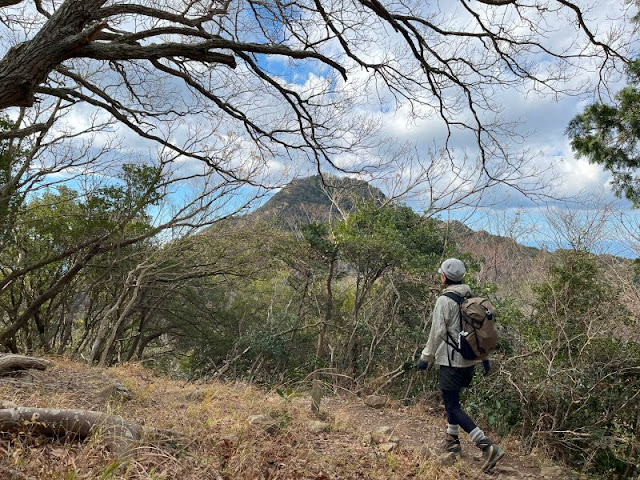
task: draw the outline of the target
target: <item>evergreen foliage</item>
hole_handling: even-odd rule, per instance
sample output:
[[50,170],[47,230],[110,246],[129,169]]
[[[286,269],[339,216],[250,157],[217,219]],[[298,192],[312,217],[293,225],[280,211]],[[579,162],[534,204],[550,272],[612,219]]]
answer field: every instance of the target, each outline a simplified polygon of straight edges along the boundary
[[600,103],[592,104],[570,122],[567,130],[573,150],[578,156],[587,158],[590,162],[601,165],[612,173],[615,192],[620,196],[625,196],[637,206],[640,202],[640,178],[637,172],[640,165],[640,152],[638,145],[640,138],[640,92],[638,85],[640,78],[640,60],[635,60],[628,64],[629,84],[616,95],[616,105]]
[[[135,257],[149,246],[145,240],[153,231],[145,208],[158,199],[155,187],[158,172],[152,167],[125,165],[115,182],[84,197],[70,187],[62,185],[55,190],[46,190],[15,206],[11,221],[11,235],[4,238],[3,248],[0,252],[0,264],[3,275],[0,281],[0,321],[4,328],[0,334],[2,344],[11,351],[19,351],[36,349],[65,351],[76,337],[81,338],[79,348],[92,327],[91,313],[104,314],[99,301],[111,302],[119,289],[127,288],[126,279],[141,257]],[[76,310],[88,298],[91,305],[82,323]]]

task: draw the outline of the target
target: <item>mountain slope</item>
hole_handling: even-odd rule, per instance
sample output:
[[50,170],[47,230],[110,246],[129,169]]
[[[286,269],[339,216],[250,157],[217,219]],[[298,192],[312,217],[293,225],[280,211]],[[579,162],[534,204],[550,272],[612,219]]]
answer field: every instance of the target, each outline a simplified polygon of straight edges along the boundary
[[380,190],[364,181],[345,177],[323,176],[316,175],[311,177],[296,179],[269,199],[255,214],[265,217],[274,217],[278,219],[285,225],[291,227],[299,223],[320,222],[326,222],[343,212],[350,212],[356,203],[364,201],[383,202],[386,197]]
[[[351,211],[357,202],[370,201],[382,203],[387,199],[383,192],[364,181],[341,177],[325,176],[327,177],[314,176],[295,180],[277,193],[251,216],[253,217],[277,219],[278,223],[286,229],[294,229],[298,225],[311,222],[326,222],[333,218],[340,218]],[[521,284],[523,273],[530,278],[540,278],[547,265],[549,257],[545,252],[537,248],[520,245],[510,238],[491,234],[485,231],[475,231],[458,221],[440,223],[442,228],[458,247],[459,251],[475,260],[474,270],[479,281],[495,283],[502,290],[511,292],[514,284]]]

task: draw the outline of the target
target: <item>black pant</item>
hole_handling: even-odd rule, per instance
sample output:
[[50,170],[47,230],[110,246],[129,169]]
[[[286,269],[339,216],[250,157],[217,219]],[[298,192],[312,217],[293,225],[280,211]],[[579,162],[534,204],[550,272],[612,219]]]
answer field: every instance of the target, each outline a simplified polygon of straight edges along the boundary
[[446,410],[448,423],[452,425],[459,425],[465,432],[469,433],[476,428],[476,425],[470,417],[461,409],[460,400],[460,393],[462,388],[466,388],[470,386],[473,379],[474,371],[474,367],[456,367],[440,366],[439,373],[439,377],[445,409]]
[[447,420],[450,425],[459,425],[465,432],[469,433],[475,429],[476,425],[470,417],[461,409],[460,400],[460,390],[442,390],[442,394],[447,415]]

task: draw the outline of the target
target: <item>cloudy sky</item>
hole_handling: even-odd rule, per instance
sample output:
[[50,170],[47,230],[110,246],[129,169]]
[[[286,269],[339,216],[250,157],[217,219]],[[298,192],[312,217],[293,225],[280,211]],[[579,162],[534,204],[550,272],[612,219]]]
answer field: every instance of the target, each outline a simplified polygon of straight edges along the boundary
[[[516,158],[522,152],[522,163],[517,166],[521,174],[529,168],[539,184],[535,185],[527,179],[517,184],[532,195],[526,195],[517,188],[499,185],[484,192],[481,197],[458,203],[437,213],[442,218],[461,219],[473,227],[490,230],[494,233],[515,235],[524,243],[552,248],[568,246],[581,227],[599,231],[598,238],[589,239],[589,248],[627,256],[637,256],[640,243],[637,226],[640,217],[627,200],[616,198],[609,187],[610,175],[599,166],[574,156],[565,132],[569,121],[597,98],[610,99],[609,95],[624,85],[625,77],[612,74],[604,90],[597,68],[597,59],[583,61],[580,69],[573,70],[559,83],[561,92],[555,93],[538,85],[524,84],[491,91],[493,105],[497,108],[500,120],[517,124],[514,130],[522,136],[501,138]],[[425,115],[416,114],[406,104],[399,107],[391,103],[382,107],[372,101],[369,112],[382,124],[381,134],[402,144],[410,145],[416,157],[425,160],[442,145],[447,133],[443,121],[425,108]],[[621,1],[600,1],[585,9],[585,18],[598,40],[610,39],[609,32],[617,30],[619,38],[613,42],[630,55],[636,55],[637,47],[632,35],[619,30],[630,25],[623,17],[629,14],[629,4]],[[552,17],[546,16],[546,44],[557,48],[578,49],[580,33],[558,15],[557,21]],[[477,172],[477,150],[474,137],[467,132],[454,132],[449,146],[458,167]],[[406,201],[420,212],[432,208],[433,184],[423,185],[418,184]],[[454,19],[450,25],[468,26],[468,19],[456,2],[439,2],[441,18]],[[441,185],[441,203],[446,206],[452,197],[444,192],[453,192],[446,174],[436,185]],[[539,53],[532,60],[542,69],[552,64],[549,57]],[[380,181],[381,188],[388,192],[389,186]],[[456,208],[467,203],[474,205]],[[517,20],[511,17],[501,21]],[[559,226],[558,217],[564,219]],[[515,221],[521,224],[514,229]],[[461,185],[462,190],[470,185]]]
[[[628,246],[639,221],[627,201],[616,199],[608,187],[609,175],[599,167],[573,156],[565,131],[568,121],[598,96],[623,86],[624,75],[610,75],[603,86],[598,66],[602,59],[586,43],[585,31],[577,26],[576,14],[553,0],[519,0],[522,9],[483,6],[476,0],[409,1],[388,3],[395,9],[418,8],[437,28],[425,29],[431,67],[447,71],[447,66],[470,86],[478,114],[486,126],[495,121],[496,143],[483,139],[487,152],[484,174],[480,166],[479,153],[473,130],[452,128],[449,133],[437,107],[445,103],[447,120],[473,125],[473,115],[463,96],[467,93],[444,75],[438,75],[439,105],[426,81],[414,83],[401,78],[395,79],[411,96],[410,103],[372,75],[372,71],[350,62],[336,40],[323,42],[322,52],[347,68],[347,80],[317,61],[295,61],[283,56],[258,56],[258,64],[283,86],[308,98],[318,118],[334,128],[325,132],[334,144],[330,160],[346,170],[361,170],[364,164],[377,167],[359,175],[391,195],[405,193],[402,199],[418,211],[464,221],[475,227],[503,234],[517,234],[519,241],[554,248],[567,242],[551,230],[547,216],[571,218],[574,223],[590,223],[606,212],[605,241],[591,247],[631,256]],[[139,72],[141,85],[161,99],[174,99],[176,108],[186,112],[175,122],[148,126],[154,134],[201,151],[215,152],[227,168],[240,172],[260,168],[261,181],[281,183],[297,175],[317,174],[314,162],[286,155],[276,149],[258,159],[253,145],[234,124],[179,83]],[[425,79],[399,32],[347,0],[322,2],[341,22],[358,27],[344,30],[354,53],[369,62],[386,62]],[[291,112],[278,94],[269,89],[241,62],[235,70],[220,68],[202,73],[217,94],[234,99],[260,124],[291,126]],[[609,43],[630,57],[638,51],[630,18],[632,5],[622,0],[580,1],[586,23],[597,40]],[[505,34],[527,42],[510,50],[506,43],[497,43],[515,59],[549,81],[550,85],[517,76],[488,53],[479,32],[479,22],[504,27]],[[116,142],[123,157],[144,159],[166,154],[121,125],[113,125],[93,138],[94,149]],[[110,121],[104,113],[96,113],[86,106],[78,106],[56,127],[59,132],[88,127],[93,120]],[[19,28],[15,22],[0,22],[0,47],[5,51],[17,42],[28,39],[34,30]],[[171,167],[178,176],[205,175],[202,164],[176,155]],[[297,47],[295,37],[283,32],[247,28],[241,41],[261,41],[260,35],[279,36],[292,47]],[[324,32],[316,14],[305,19],[303,10],[298,20],[308,38],[323,38]],[[116,91],[117,76],[104,65],[102,73],[103,84]],[[568,55],[560,67],[544,48]],[[244,27],[250,25],[251,12],[238,2]],[[365,127],[374,133],[361,143],[358,136]],[[441,35],[436,29],[447,29],[467,35]],[[141,26],[124,22],[119,28],[133,31]],[[497,183],[477,196],[472,193],[486,184]],[[487,173],[503,181],[496,183],[487,178]],[[511,132],[500,129],[508,124]]]

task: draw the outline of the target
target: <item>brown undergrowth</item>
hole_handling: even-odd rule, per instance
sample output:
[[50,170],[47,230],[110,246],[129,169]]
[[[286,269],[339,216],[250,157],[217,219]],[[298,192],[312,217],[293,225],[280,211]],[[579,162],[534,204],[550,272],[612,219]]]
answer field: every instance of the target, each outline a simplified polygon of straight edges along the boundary
[[[236,382],[188,383],[167,379],[135,364],[102,370],[57,357],[46,371],[27,371],[0,380],[0,399],[6,408],[14,405],[35,407],[89,409],[118,414],[147,428],[175,433],[164,441],[144,439],[125,456],[117,456],[106,449],[98,434],[84,440],[45,437],[27,434],[5,435],[0,438],[0,478],[68,480],[79,479],[179,479],[183,480],[278,479],[437,479],[506,478],[506,473],[483,476],[472,462],[459,462],[452,466],[443,466],[419,447],[425,439],[415,440],[422,430],[416,425],[414,412],[391,410],[387,414],[364,407],[358,398],[331,398],[324,403],[323,418],[330,425],[327,431],[312,434],[308,428],[310,421],[318,419],[310,410],[308,397],[289,397],[263,391],[251,385]],[[363,440],[363,430],[391,422],[395,417],[404,430],[397,447],[388,453]],[[105,399],[104,389],[115,382],[124,386],[133,398]],[[267,429],[251,425],[249,419],[254,415],[266,415],[273,420],[273,426]],[[429,420],[422,411],[421,422],[435,424],[440,421],[434,417]],[[367,419],[364,411],[374,416]]]

